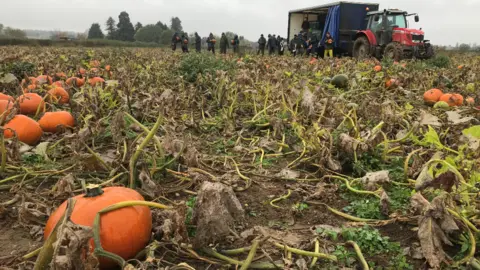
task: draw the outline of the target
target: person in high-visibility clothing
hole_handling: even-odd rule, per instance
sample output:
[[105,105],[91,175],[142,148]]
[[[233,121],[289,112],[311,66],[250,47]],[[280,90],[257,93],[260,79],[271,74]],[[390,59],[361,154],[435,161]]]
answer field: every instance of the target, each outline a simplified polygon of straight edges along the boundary
[[326,33],[325,41],[325,45],[324,58],[330,57],[331,59],[333,56],[334,40],[329,32]]

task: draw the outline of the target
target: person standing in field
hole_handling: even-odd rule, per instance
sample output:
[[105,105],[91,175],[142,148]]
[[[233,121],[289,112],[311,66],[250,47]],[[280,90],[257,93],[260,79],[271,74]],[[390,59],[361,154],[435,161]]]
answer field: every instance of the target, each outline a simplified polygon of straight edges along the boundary
[[261,36],[258,41],[259,47],[259,51],[258,49],[257,55],[262,54],[262,56],[264,55],[265,47],[267,42],[263,34],[261,34]]
[[220,42],[220,53],[222,54],[226,54],[227,52],[227,48],[229,48],[229,43],[228,39],[225,34],[226,33],[222,33],[221,39]]
[[328,31],[326,34],[325,41],[325,45],[324,58],[328,58],[326,57],[332,58],[333,56],[334,41],[330,33]]
[[184,53],[188,53],[189,52],[188,50],[188,46],[189,42],[188,35],[186,34],[182,34],[181,43],[182,52]]
[[181,40],[178,33],[176,31],[172,37],[172,50],[175,51],[177,46],[177,43],[181,42]]
[[280,55],[281,55],[281,41],[282,39],[280,35],[278,35],[276,40],[276,44],[277,54]]
[[197,52],[201,52],[201,46],[202,40],[200,36],[199,36],[197,32],[195,32],[195,44],[196,50]]
[[235,35],[233,40],[232,41],[232,42],[234,53],[239,54],[239,47],[240,43],[238,35]]
[[268,45],[269,55],[273,55],[275,51],[275,45],[276,41],[275,36],[269,36],[268,43]]
[[206,43],[207,41],[207,49],[208,51],[212,51],[213,54],[215,54],[215,48],[216,40],[212,33],[210,33],[209,38],[208,36]]

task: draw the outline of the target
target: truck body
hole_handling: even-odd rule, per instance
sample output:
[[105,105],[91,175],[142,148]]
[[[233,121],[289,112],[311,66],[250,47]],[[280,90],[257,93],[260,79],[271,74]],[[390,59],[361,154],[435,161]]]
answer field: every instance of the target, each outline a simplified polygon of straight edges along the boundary
[[[373,3],[342,2],[342,1],[318,6],[290,11],[288,15],[288,41],[292,40],[295,35],[300,35],[305,39],[311,40],[312,44],[318,45],[316,50],[321,56],[326,32],[330,32],[334,40],[334,54],[352,56],[361,58],[373,56],[379,58],[386,56],[399,60],[406,58],[429,58],[433,56],[433,48],[425,38],[423,30],[408,29],[407,17],[415,15],[415,22],[419,20],[417,14],[409,14],[405,11],[395,9],[387,10],[379,10],[379,4]],[[303,29],[302,25],[306,19],[309,23],[309,29]]]

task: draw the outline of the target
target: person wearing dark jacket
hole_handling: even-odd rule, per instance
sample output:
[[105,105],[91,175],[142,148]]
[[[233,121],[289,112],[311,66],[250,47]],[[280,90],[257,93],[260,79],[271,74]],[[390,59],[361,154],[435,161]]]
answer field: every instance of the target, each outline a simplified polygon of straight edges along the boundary
[[220,53],[222,54],[226,54],[227,52],[227,48],[229,48],[229,42],[225,34],[226,33],[222,33],[221,39],[220,42]]
[[258,41],[259,47],[259,51],[258,49],[257,55],[262,54],[262,56],[264,55],[265,47],[267,42],[263,34],[261,34],[261,36]]
[[310,24],[308,20],[308,17],[305,17],[303,23],[302,22],[302,27],[303,31],[308,32],[308,31],[310,28]]
[[239,47],[240,43],[238,35],[235,35],[233,41],[232,39],[232,44],[234,52],[234,53],[238,54],[239,52]]
[[172,37],[172,50],[175,51],[177,46],[177,43],[181,42],[181,40],[178,33],[176,31]]
[[189,42],[188,35],[184,34],[183,34],[181,38],[181,45],[182,51],[183,53],[187,53],[189,52],[188,50],[188,46]]
[[276,40],[275,35],[274,36],[270,36],[268,40],[268,47],[269,55],[273,55],[275,51]]
[[200,36],[199,36],[197,32],[195,32],[195,47],[197,52],[201,52],[201,46],[202,40]]
[[209,38],[208,36],[206,43],[207,41],[207,47],[208,51],[212,51],[213,54],[215,54],[215,48],[216,40],[212,33],[210,33]]
[[280,55],[281,51],[281,41],[282,39],[280,35],[278,35],[276,41],[276,46],[277,54]]
[[325,45],[324,58],[328,58],[326,57],[332,58],[333,56],[334,41],[333,38],[329,32],[326,33],[325,41]]

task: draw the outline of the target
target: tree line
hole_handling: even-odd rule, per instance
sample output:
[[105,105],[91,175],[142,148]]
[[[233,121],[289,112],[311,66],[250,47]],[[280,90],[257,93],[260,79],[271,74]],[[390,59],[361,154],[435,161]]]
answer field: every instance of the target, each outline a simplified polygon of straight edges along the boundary
[[128,13],[124,11],[118,15],[118,22],[112,17],[108,18],[105,24],[106,28],[106,33],[103,32],[99,23],[93,23],[88,32],[88,39],[106,39],[124,41],[129,41],[152,42],[166,45],[171,43],[171,39],[174,33],[174,32],[183,33],[183,28],[181,24],[181,20],[177,17],[171,17],[170,26],[160,21],[155,24],[148,24],[144,26],[142,23],[138,22],[134,25],[131,21]]
[[0,38],[13,38],[22,39],[26,38],[26,34],[23,30],[10,27],[4,27],[4,25],[2,24],[0,24]]
[[[144,25],[140,22],[138,22],[134,25],[131,21],[128,13],[124,11],[118,15],[118,24],[112,16],[108,18],[105,24],[106,33],[103,32],[100,23],[93,23],[88,32],[88,39],[106,39],[124,41],[135,41],[151,43],[156,43],[162,45],[170,45],[174,33],[177,32],[180,36],[184,34],[188,36],[192,44],[195,39],[193,33],[187,34],[182,27],[182,23],[179,17],[172,17],[169,25],[160,21],[155,24],[150,24]],[[247,40],[245,40],[243,36],[239,36],[241,46],[246,45],[250,46],[252,43]],[[228,39],[232,39],[236,34],[227,30],[225,33]],[[206,43],[206,37],[201,40],[204,46]],[[203,33],[203,36],[208,36],[209,33]],[[220,36],[214,35],[219,40]]]

